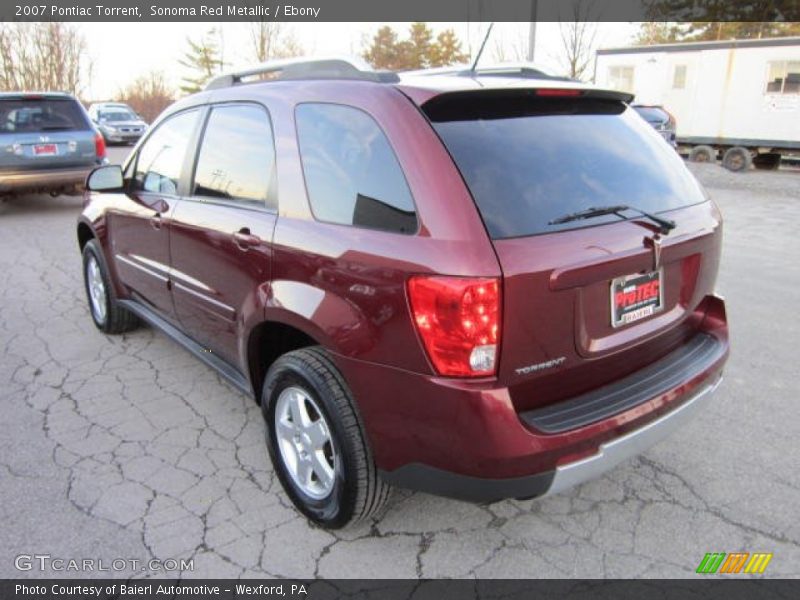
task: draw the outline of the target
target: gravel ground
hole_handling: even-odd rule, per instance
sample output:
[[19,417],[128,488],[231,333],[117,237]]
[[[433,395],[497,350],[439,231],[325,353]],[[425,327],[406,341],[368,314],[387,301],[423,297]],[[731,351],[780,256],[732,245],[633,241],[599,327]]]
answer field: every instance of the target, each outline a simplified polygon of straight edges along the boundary
[[[14,562],[19,554],[48,554],[54,558],[195,559],[189,577],[619,577],[690,577],[706,551],[774,552],[765,576],[800,577],[800,539],[797,441],[800,436],[796,351],[800,338],[795,310],[788,306],[800,283],[797,224],[800,220],[800,172],[731,174],[714,165],[692,167],[722,208],[726,220],[724,254],[718,290],[728,299],[733,348],[726,378],[708,409],[682,431],[601,479],[545,500],[502,502],[486,507],[398,490],[383,519],[335,535],[309,526],[292,508],[273,474],[263,442],[264,425],[258,408],[172,342],[147,327],[121,337],[104,337],[93,328],[85,302],[74,230],[80,199],[39,197],[19,198],[0,207],[0,413],[0,577],[41,577],[61,574],[50,570],[17,571]],[[161,571],[127,567],[115,576],[164,575]],[[95,572],[66,572],[71,577],[93,576]]]

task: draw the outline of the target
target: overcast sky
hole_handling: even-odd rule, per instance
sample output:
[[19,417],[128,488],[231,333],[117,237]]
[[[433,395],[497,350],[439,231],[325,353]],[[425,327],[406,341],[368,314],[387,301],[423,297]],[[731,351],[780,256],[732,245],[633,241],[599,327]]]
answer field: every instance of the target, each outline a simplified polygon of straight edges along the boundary
[[[97,100],[110,98],[129,81],[152,70],[162,70],[174,87],[178,87],[181,77],[189,73],[178,62],[187,49],[186,37],[197,39],[214,26],[221,29],[225,61],[230,69],[253,63],[249,27],[247,23],[78,23],[85,35],[93,65],[93,77],[83,97]],[[383,23],[299,23],[286,26],[309,55],[358,55]],[[523,58],[527,47],[528,23],[496,23],[482,60],[495,61],[502,50],[507,59]],[[564,71],[559,23],[538,23],[535,63],[560,73]],[[596,47],[612,47],[628,45],[638,26],[634,23],[597,23]],[[476,53],[489,24],[485,23],[430,23],[434,33],[452,26],[467,52]],[[404,36],[410,23],[389,23]]]

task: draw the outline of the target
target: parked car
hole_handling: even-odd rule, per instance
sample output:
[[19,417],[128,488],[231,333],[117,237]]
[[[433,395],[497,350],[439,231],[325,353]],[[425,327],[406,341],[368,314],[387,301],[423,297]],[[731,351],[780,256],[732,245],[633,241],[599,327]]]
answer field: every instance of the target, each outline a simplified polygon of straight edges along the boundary
[[0,196],[8,196],[26,192],[48,192],[55,196],[61,193],[79,193],[87,176],[93,168],[105,162],[106,151],[103,139],[94,128],[81,104],[71,95],[60,93],[0,92]]
[[299,511],[331,529],[379,513],[392,484],[480,502],[551,494],[597,476],[643,450],[692,417],[719,384],[729,345],[724,301],[713,293],[721,249],[721,214],[675,152],[653,137],[625,94],[562,81],[453,75],[402,79],[341,61],[285,61],[217,78],[204,92],[182,99],[164,112],[123,166],[100,167],[89,177],[85,205],[77,226],[90,313],[98,329],[110,334],[128,331],[143,321],[161,330],[261,404],[267,427],[267,446],[279,479]]
[[89,106],[89,114],[92,119],[108,144],[119,143],[132,144],[139,140],[147,129],[147,124],[129,105],[122,103],[95,103]]
[[661,134],[664,139],[674,148],[677,148],[676,131],[676,120],[667,110],[660,106],[650,106],[638,104],[633,104],[632,107],[639,115]]

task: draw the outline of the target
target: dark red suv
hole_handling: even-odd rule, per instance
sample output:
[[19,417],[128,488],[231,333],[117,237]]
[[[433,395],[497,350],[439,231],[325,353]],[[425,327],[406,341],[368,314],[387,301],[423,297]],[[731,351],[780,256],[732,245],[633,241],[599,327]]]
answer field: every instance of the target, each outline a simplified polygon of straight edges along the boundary
[[102,332],[121,333],[144,321],[157,327],[261,403],[267,426],[267,443],[277,474],[299,511],[326,527],[338,527],[376,513],[387,500],[389,483],[482,503],[552,493],[594,477],[649,446],[690,417],[719,382],[728,351],[725,305],[714,293],[721,243],[721,215],[669,145],[629,107],[630,95],[544,78],[482,77],[480,72],[401,79],[341,61],[281,62],[213,80],[207,90],[178,102],[160,117],[123,166],[100,167],[89,177],[86,204],[77,228],[92,318]]

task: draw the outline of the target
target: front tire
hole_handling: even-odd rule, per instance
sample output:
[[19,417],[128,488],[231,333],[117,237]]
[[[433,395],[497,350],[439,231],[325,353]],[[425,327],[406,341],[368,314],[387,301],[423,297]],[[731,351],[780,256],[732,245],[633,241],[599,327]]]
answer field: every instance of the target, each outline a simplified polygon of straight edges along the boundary
[[114,295],[112,286],[101,248],[96,239],[92,239],[87,242],[83,250],[83,268],[85,288],[91,316],[97,328],[107,334],[116,334],[126,332],[136,328],[139,324],[138,318],[131,312],[119,305]]
[[342,376],[325,351],[319,347],[310,347],[285,354],[271,366],[265,380],[261,403],[267,426],[267,446],[277,475],[291,501],[306,517],[325,528],[337,529],[378,514],[388,500],[390,489],[378,476],[365,431],[352,396]]

